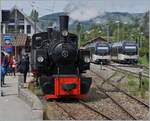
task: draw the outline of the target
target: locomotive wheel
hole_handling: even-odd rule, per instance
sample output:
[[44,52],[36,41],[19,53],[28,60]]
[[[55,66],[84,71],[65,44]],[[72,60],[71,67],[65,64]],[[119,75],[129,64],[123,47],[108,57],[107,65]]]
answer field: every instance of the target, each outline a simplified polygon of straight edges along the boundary
[[81,87],[80,85],[81,89],[80,90],[81,94],[85,94],[88,93],[89,90],[92,82],[92,79],[89,77],[81,77]]
[[39,82],[41,89],[42,87],[42,91],[45,93],[43,94],[50,94],[54,93],[54,79],[50,76],[42,76],[39,78]]
[[39,78],[39,83],[41,87],[45,82],[46,82],[50,80],[51,80],[52,77],[49,77],[45,75],[40,77]]
[[45,94],[54,94],[54,83],[53,79],[50,83],[50,81],[46,82],[42,85],[42,90],[44,93]]

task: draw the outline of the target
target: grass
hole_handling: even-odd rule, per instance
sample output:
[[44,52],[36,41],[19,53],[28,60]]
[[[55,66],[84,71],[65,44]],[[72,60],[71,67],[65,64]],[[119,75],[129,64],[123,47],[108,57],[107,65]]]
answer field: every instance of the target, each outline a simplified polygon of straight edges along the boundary
[[127,81],[126,81],[122,83],[120,83],[120,87],[123,88],[127,89],[131,95],[143,98],[143,99],[148,100],[149,98],[149,79],[143,77],[142,80],[142,84],[140,89],[140,83],[139,78],[136,77],[131,74],[128,74],[126,77]]
[[137,63],[142,64],[146,66],[149,66],[149,62],[146,57],[147,56],[144,56],[139,58],[139,62]]
[[142,79],[142,84],[140,89],[140,83],[139,78],[137,78],[131,75],[128,75],[127,80],[128,78],[128,84],[127,84],[129,92],[133,95],[135,96],[139,96],[145,99],[149,99],[148,98],[147,92],[149,91],[149,79],[145,78]]
[[[136,92],[137,91],[139,86],[139,82],[137,78],[132,76],[133,75],[128,75],[127,79],[128,77],[128,87],[129,91],[134,92]],[[134,93],[134,95],[135,95],[135,94]]]
[[149,79],[145,78],[141,81],[143,81],[143,83],[142,87],[147,91],[149,91]]

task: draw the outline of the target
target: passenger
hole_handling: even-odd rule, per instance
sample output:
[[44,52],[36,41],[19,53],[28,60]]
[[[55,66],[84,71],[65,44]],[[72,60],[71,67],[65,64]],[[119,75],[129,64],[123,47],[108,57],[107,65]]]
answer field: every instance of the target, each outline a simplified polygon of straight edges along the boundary
[[4,59],[5,64],[6,74],[10,73],[9,72],[9,55],[7,53],[5,56],[5,61]]
[[18,64],[18,70],[21,74],[22,72],[24,76],[24,83],[26,83],[27,72],[29,71],[29,58],[27,54],[26,56],[24,55],[23,54],[22,58]]
[[5,83],[5,79],[4,79],[7,72],[7,68],[6,70],[8,60],[7,59],[4,53],[2,51],[1,56],[0,63],[1,77],[1,88],[3,85],[7,85]]
[[9,74],[12,75],[13,71],[13,66],[12,68],[13,62],[13,56],[11,55],[9,55]]
[[16,69],[16,61],[14,55],[13,58],[13,62],[12,67],[12,71],[14,74],[15,77],[16,73],[15,75]]

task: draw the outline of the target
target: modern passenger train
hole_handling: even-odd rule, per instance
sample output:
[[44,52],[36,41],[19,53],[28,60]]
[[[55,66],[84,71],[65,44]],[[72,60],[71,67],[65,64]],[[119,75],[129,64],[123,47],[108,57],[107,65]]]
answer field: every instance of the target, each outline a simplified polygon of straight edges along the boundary
[[110,53],[110,48],[111,50],[109,43],[103,43],[97,42],[99,43],[91,43],[88,47],[87,45],[87,49],[89,49],[91,54],[90,53],[91,56],[91,60],[90,58],[91,62],[101,64],[108,64],[110,62],[111,58]]
[[111,60],[122,63],[137,63],[138,61],[139,56],[138,53],[138,43],[137,45],[136,41],[131,40],[133,41],[128,40],[124,40],[122,41],[116,42],[111,45]]

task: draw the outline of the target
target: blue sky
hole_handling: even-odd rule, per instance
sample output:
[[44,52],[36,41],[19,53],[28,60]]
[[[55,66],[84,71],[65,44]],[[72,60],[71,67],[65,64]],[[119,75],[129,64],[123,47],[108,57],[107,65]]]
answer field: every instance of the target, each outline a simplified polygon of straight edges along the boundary
[[1,5],[0,3],[2,9],[8,9],[12,8],[16,3],[21,10],[23,7],[23,11],[27,14],[29,15],[33,7],[37,9],[39,12],[39,16],[42,16],[50,13],[55,12],[69,11],[73,17],[77,17],[77,16],[81,17],[83,14],[86,19],[88,15],[89,16],[96,16],[96,15],[107,11],[108,12],[122,12],[139,13],[144,12],[150,9],[150,0],[0,0],[1,1]]

